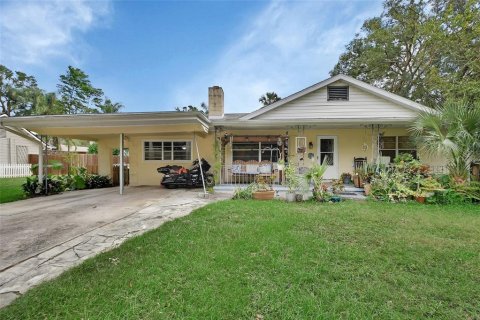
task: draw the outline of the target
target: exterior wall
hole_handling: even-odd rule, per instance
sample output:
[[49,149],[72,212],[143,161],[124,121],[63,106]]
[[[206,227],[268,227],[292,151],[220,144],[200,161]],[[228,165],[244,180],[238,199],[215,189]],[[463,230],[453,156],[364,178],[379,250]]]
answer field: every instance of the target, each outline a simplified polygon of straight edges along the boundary
[[38,144],[32,141],[4,130],[5,129],[0,129],[2,131],[0,134],[0,163],[5,164],[15,164],[19,163],[20,159],[17,159],[17,146],[21,146],[26,147],[27,154],[38,154]]
[[[134,186],[145,185],[159,185],[161,176],[156,169],[161,166],[175,164],[184,166],[190,168],[193,160],[197,158],[197,153],[193,133],[177,133],[179,134],[161,135],[126,135],[124,143],[124,147],[129,149],[130,173],[130,185]],[[162,161],[158,160],[144,160],[143,142],[148,140],[181,141],[192,141],[192,159],[183,161],[175,160]],[[112,176],[112,150],[119,147],[119,136],[111,137],[98,139],[99,170],[99,174]],[[204,158],[213,166],[214,162],[214,133],[206,135],[201,133],[196,135],[200,156]]]
[[337,81],[330,86],[349,86],[349,101],[327,101],[327,87],[322,88],[270,111],[255,118],[264,120],[279,119],[285,120],[299,118],[335,118],[335,119],[356,117],[357,118],[373,118],[390,117],[392,118],[415,117],[415,112],[399,105],[366,92],[342,81]]
[[[344,172],[353,172],[353,165],[354,157],[367,157],[367,162],[373,162],[377,153],[374,142],[372,148],[372,133],[371,129],[358,128],[354,129],[334,128],[336,129],[307,129],[298,131],[297,129],[289,129],[289,162],[294,163],[298,166],[303,167],[310,167],[315,163],[319,163],[318,146],[318,136],[337,136],[338,160],[338,177]],[[300,157],[295,154],[295,137],[307,137],[307,147],[310,141],[314,144],[312,149],[307,148],[304,159],[300,161]],[[285,134],[285,131],[279,130],[257,131],[247,131],[236,130],[228,132],[234,135],[278,135]],[[406,128],[386,128],[381,130],[385,136],[406,136],[408,133]],[[439,157],[432,159],[419,152],[419,158],[424,163],[436,166],[441,166],[445,165],[445,160]],[[232,165],[232,146],[229,142],[225,149],[225,165]],[[308,153],[313,153],[314,157],[310,160],[307,156]],[[368,150],[363,150],[363,143],[368,144]],[[376,139],[376,130],[373,135]]]

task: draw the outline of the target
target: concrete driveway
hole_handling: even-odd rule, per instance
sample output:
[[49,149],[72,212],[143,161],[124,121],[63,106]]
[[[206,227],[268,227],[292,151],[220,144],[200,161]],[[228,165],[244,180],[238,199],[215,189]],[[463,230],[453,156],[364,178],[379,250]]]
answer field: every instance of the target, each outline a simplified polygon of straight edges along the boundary
[[157,227],[166,221],[189,214],[193,210],[219,198],[217,197],[204,198],[200,196],[202,189],[183,189],[169,190],[158,187],[127,187],[124,196],[119,196],[117,188],[75,191],[53,196],[30,199],[0,205],[0,307],[7,304],[33,286],[41,282],[54,277],[69,268],[92,256],[116,246],[130,237]]

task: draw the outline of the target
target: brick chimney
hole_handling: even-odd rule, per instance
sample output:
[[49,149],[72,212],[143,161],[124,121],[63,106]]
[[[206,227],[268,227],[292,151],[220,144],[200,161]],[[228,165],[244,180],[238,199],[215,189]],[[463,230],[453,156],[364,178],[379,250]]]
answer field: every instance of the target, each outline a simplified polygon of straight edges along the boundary
[[220,119],[224,117],[224,93],[222,88],[218,86],[212,86],[214,87],[209,87],[208,92],[208,102],[209,118],[212,119]]

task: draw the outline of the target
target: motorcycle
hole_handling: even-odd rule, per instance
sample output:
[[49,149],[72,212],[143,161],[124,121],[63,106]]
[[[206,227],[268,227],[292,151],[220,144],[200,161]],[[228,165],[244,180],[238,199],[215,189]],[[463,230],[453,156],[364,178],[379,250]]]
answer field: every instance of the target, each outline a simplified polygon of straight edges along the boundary
[[[157,172],[164,175],[161,181],[161,185],[167,188],[190,187],[202,187],[203,185],[201,176],[201,172],[198,159],[194,160],[190,169],[187,169],[182,166],[174,165],[169,165],[162,167],[157,168]],[[201,160],[202,166],[203,176],[205,183],[205,187],[210,187],[214,186],[214,178],[213,174],[207,171],[212,167],[206,160],[202,158]]]

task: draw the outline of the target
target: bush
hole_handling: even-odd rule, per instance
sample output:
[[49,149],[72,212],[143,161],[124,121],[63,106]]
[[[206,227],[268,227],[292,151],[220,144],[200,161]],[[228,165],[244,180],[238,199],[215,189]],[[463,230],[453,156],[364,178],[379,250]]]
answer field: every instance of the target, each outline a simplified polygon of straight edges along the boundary
[[87,177],[86,184],[86,188],[88,189],[92,189],[110,187],[112,186],[112,182],[110,178],[108,176],[98,175],[90,175]]
[[32,177],[27,177],[27,181],[22,186],[24,192],[27,196],[46,195],[44,194],[50,195],[57,194],[63,192],[66,188],[64,183],[61,177],[57,176],[49,176],[40,183],[37,176]]
[[237,188],[234,193],[233,199],[252,199],[253,197],[253,193],[255,188],[255,184],[251,184],[245,188]]
[[471,202],[465,197],[461,194],[455,191],[449,189],[447,190],[439,190],[435,191],[433,196],[428,198],[427,199],[427,203],[434,204],[462,204]]

